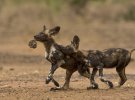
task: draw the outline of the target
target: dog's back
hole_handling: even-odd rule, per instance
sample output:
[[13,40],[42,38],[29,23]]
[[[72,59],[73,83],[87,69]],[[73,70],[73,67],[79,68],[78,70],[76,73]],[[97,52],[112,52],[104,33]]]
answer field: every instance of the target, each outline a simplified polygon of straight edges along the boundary
[[110,68],[122,66],[126,66],[129,62],[131,57],[130,56],[130,52],[128,50],[120,48],[109,48],[111,49],[107,49],[102,52],[103,53],[103,57],[102,62],[104,63],[104,67],[106,68]]
[[111,49],[106,49],[102,51],[96,50],[89,50],[88,59],[89,59],[92,66],[91,67],[103,66],[105,68],[111,68],[121,66],[126,66],[129,62],[131,57],[130,56],[130,52],[128,50],[120,48],[109,48]]

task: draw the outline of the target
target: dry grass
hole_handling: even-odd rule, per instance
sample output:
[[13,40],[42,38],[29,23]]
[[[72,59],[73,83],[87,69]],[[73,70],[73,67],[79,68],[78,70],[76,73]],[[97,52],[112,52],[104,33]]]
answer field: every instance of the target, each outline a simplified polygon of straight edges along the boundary
[[[135,6],[135,4],[134,0],[130,0],[130,1],[125,3],[117,2],[119,3],[114,3],[110,0],[108,2],[102,3],[97,3],[95,2],[87,4],[86,8],[83,10],[81,15],[76,14],[68,5],[64,4],[59,12],[55,12],[48,8],[46,4],[44,3],[24,3],[17,5],[7,2],[3,4],[5,5],[1,7],[0,14],[0,34],[3,39],[1,39],[2,43],[5,42],[9,42],[10,43],[15,42],[11,40],[17,39],[19,42],[25,42],[29,40],[36,32],[39,32],[44,24],[50,27],[57,25],[61,25],[61,30],[60,35],[56,37],[57,40],[62,43],[67,44],[69,43],[75,33],[81,37],[81,44],[84,49],[83,45],[85,45],[89,44],[87,48],[99,48],[112,47],[117,45],[117,47],[133,48],[134,38],[134,34],[135,30],[134,27],[134,23],[133,19],[132,21],[124,19],[129,10]],[[8,40],[6,39],[7,37],[8,35]]]

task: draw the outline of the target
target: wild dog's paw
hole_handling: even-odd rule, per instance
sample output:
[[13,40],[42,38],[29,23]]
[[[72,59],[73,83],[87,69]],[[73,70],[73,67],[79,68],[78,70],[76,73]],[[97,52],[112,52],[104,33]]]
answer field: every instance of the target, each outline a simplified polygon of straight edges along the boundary
[[46,84],[50,84],[48,83],[53,79],[49,77],[47,77],[47,79],[45,81]]
[[61,87],[54,87],[49,90],[51,91],[61,90],[65,90]]
[[99,88],[97,83],[93,83],[92,86],[88,87],[87,86],[87,90],[94,89],[98,89]]
[[63,86],[62,87],[60,86],[58,87],[54,87],[50,89],[50,91],[63,90],[69,90],[71,88]]
[[114,87],[113,83],[109,81],[107,83],[110,89]]

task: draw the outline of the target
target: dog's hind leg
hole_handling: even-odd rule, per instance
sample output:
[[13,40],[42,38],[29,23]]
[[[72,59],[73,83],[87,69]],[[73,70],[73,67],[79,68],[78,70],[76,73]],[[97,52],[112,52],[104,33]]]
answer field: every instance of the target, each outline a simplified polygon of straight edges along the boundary
[[69,89],[69,87],[70,79],[72,75],[77,69],[73,69],[75,70],[66,70],[66,74],[65,81],[64,85],[61,87],[57,87],[51,88],[51,91],[56,90],[65,90]]
[[65,89],[63,90],[68,89],[69,89],[69,87],[70,79],[72,75],[76,70],[66,70],[66,74],[64,86],[63,84],[62,89]]
[[87,68],[87,70],[81,75],[83,76],[89,79],[90,79],[90,75],[91,77],[89,68]]
[[116,70],[120,78],[119,85],[118,84],[119,87],[123,85],[127,80],[125,73],[125,66],[124,68],[118,67],[117,66]]
[[116,70],[120,78],[119,84],[118,87],[122,86],[127,80],[126,74],[125,73],[125,69],[126,67],[129,63],[131,59],[131,56],[128,55],[128,56],[125,57],[127,58],[123,57],[123,58],[116,68]]
[[98,89],[98,85],[95,81],[94,78],[98,70],[97,68],[93,68],[92,74],[90,76],[90,82],[92,86],[91,86],[87,88],[88,90],[91,89]]
[[105,79],[103,73],[103,68],[99,69],[99,76],[100,80],[109,86],[109,88],[113,88],[113,83],[110,81]]

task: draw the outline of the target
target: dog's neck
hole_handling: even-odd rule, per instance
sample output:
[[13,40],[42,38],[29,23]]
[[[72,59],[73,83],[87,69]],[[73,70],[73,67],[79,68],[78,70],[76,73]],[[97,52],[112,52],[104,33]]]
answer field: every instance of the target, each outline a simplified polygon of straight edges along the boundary
[[51,40],[46,41],[43,43],[45,48],[46,53],[49,54],[52,46],[55,44],[56,44],[54,40],[53,39],[49,39]]

